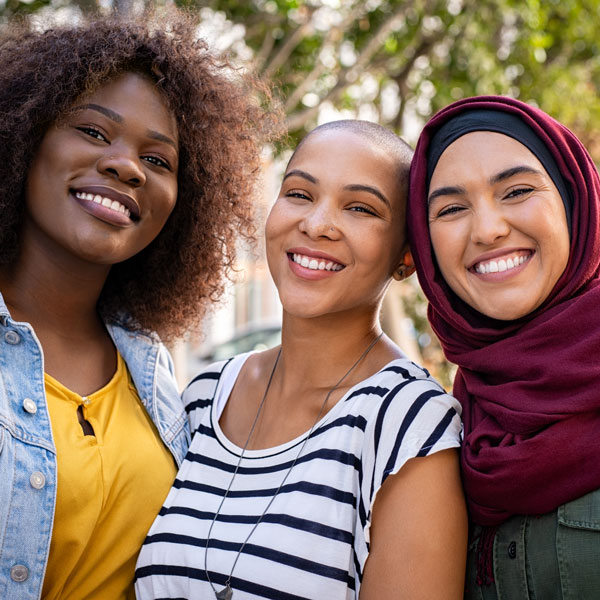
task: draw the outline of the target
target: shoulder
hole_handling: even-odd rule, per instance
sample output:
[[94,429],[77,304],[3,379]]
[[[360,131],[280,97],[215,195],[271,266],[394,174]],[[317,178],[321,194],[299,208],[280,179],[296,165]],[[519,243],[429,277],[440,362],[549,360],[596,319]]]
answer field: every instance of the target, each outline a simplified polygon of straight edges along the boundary
[[366,395],[373,394],[377,395],[386,403],[400,404],[406,408],[410,400],[416,401],[421,404],[426,402],[430,399],[438,398],[438,405],[455,409],[460,415],[461,407],[458,401],[444,390],[442,386],[432,377],[426,369],[405,358],[400,358],[392,361],[387,364],[377,372],[356,386],[351,395]]
[[206,366],[190,380],[182,393],[182,397],[186,406],[186,410],[190,410],[188,407],[190,403],[194,402],[194,399],[200,396],[213,398],[213,397],[219,382],[227,365],[237,357],[233,357],[228,359],[223,360],[212,363]]
[[241,371],[256,355],[253,351],[236,355],[231,358],[212,363],[203,368],[197,375],[192,378],[182,393],[182,399],[192,425],[200,421],[204,410],[212,406],[213,402],[224,405]]
[[362,402],[365,417],[376,447],[383,440],[387,440],[396,446],[401,445],[411,449],[415,456],[427,454],[435,446],[459,446],[462,427],[460,418],[461,412],[460,403],[443,388],[425,369],[407,359],[397,359],[389,363],[376,374],[359,384],[354,393],[370,397],[369,401]]

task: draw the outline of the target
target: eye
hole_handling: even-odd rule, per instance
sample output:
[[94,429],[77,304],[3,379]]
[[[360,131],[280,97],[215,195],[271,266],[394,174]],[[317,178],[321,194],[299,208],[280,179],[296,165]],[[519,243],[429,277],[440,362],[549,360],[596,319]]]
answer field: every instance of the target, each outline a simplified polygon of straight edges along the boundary
[[433,215],[434,218],[437,218],[447,216],[452,216],[461,212],[465,210],[464,206],[456,205],[451,205],[446,207],[445,207],[438,211],[436,215]]
[[156,156],[150,155],[152,156],[146,156],[142,157],[143,160],[157,166],[171,170],[171,168],[170,164],[161,158]]
[[293,198],[310,201],[311,199],[309,195],[304,192],[300,190],[294,189],[290,189],[292,190],[288,190],[285,194],[285,197],[292,198]]
[[530,187],[520,187],[512,190],[504,197],[508,199],[513,198],[517,198],[524,195],[528,194],[534,191],[534,188]]
[[101,141],[108,142],[107,138],[97,129],[93,127],[87,126],[75,127],[80,131],[81,131],[87,135]]
[[377,216],[377,214],[371,207],[364,205],[355,205],[348,208],[349,211],[368,214],[373,216]]

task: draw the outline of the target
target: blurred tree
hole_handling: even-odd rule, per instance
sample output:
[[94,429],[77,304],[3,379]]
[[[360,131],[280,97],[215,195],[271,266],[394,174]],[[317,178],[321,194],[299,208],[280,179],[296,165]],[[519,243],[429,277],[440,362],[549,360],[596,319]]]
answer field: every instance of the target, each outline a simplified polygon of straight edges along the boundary
[[[595,29],[599,18],[600,0],[364,0],[160,0],[151,4],[184,6],[199,13],[201,32],[239,63],[276,82],[284,101],[292,142],[334,111],[379,121],[414,141],[422,124],[432,113],[455,99],[476,94],[507,94],[536,104],[572,128],[587,144],[600,162],[600,141],[594,133],[600,123],[600,43]],[[0,17],[62,10],[82,11],[115,9],[125,12],[142,8],[150,0],[0,0]]]
[[231,0],[181,0],[177,3],[203,11],[202,15],[221,14],[230,23],[239,26],[239,38],[232,37],[231,51],[246,65],[250,56],[254,71],[277,82],[284,100],[292,142],[336,110],[345,114],[373,119],[414,140],[423,121],[437,110],[457,98],[479,94],[507,94],[536,104],[572,128],[600,161],[600,142],[594,134],[600,126],[600,44],[596,35],[600,4],[599,0],[315,0],[307,2],[295,0],[252,0],[244,3]]
[[[255,0],[242,4],[229,0],[206,2],[188,0],[183,4],[222,14],[230,22],[244,27],[230,49],[243,63],[250,53],[254,71],[277,82],[285,105],[292,146],[317,123],[339,116],[366,118],[386,125],[413,142],[426,118],[455,99],[478,94],[505,94],[536,104],[576,131],[598,161],[600,157],[600,98],[597,91],[600,80],[600,49],[595,30],[598,19],[599,0],[383,0],[314,0],[310,3],[291,0]],[[403,332],[404,313],[412,320],[423,361],[448,388],[455,369],[446,362],[426,319],[425,301],[415,281],[413,286],[392,286],[382,319],[387,331]]]
[[[600,159],[600,101],[600,43],[595,29],[599,21],[600,0],[368,0],[161,0],[158,5],[176,4],[199,12],[199,31],[215,48],[228,54],[232,61],[276,82],[285,107],[292,146],[309,130],[319,123],[339,117],[356,117],[377,121],[414,142],[424,121],[444,105],[462,97],[479,94],[501,94],[514,96],[539,106],[575,131],[598,162]],[[141,9],[149,0],[0,0],[0,19],[23,13],[75,18],[77,12],[118,10],[124,12]],[[423,298],[415,281],[415,286],[393,286],[396,308],[384,311],[384,316],[397,313],[398,297],[414,324],[424,360],[447,386],[452,370],[444,361],[426,321]]]

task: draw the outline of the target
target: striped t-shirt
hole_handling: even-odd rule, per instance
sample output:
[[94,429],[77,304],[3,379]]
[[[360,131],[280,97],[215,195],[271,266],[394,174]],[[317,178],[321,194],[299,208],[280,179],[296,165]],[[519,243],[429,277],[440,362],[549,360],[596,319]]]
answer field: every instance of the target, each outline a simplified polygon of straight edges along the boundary
[[[265,598],[281,600],[319,599],[338,600],[357,597],[369,548],[369,530],[374,497],[388,475],[397,473],[407,460],[460,445],[460,406],[425,370],[406,359],[397,359],[349,390],[316,425],[292,471],[240,555],[231,578],[234,600]],[[150,531],[138,559],[136,589],[138,599],[214,599],[205,569],[205,549],[208,530],[239,460],[241,448],[227,440],[217,421],[247,355],[209,366],[193,380],[183,394],[195,437],[166,502]],[[234,481],[211,532],[207,560],[208,575],[218,591],[225,584],[242,543],[280,485],[307,434],[274,448],[246,451]]]

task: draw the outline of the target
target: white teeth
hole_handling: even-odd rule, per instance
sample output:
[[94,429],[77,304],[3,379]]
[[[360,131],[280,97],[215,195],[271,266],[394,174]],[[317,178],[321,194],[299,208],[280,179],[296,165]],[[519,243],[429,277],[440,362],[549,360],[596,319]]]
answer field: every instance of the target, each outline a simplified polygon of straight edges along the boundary
[[130,218],[131,211],[119,202],[102,196],[98,194],[95,195],[90,193],[80,192],[76,192],[75,196],[80,199],[96,203],[108,208],[112,210],[123,214]]
[[295,263],[299,264],[304,267],[313,270],[317,270],[338,271],[342,269],[343,265],[336,263],[332,261],[327,262],[302,255],[298,254],[293,254],[292,258]]
[[485,263],[480,262],[475,267],[475,271],[481,274],[503,272],[514,268],[521,265],[528,260],[529,256],[522,255],[506,259],[501,259],[497,261],[491,260]]

